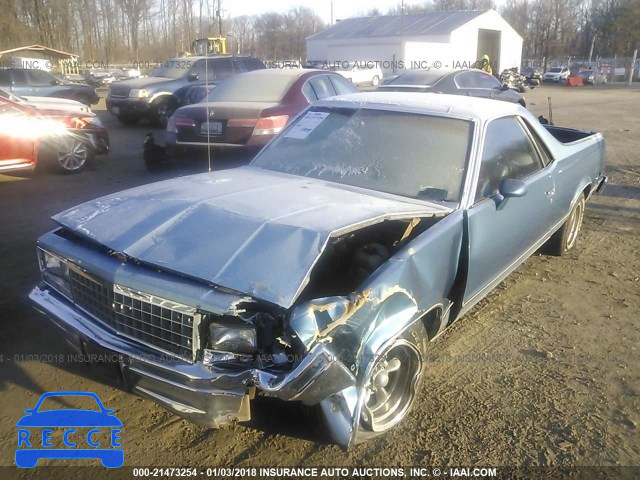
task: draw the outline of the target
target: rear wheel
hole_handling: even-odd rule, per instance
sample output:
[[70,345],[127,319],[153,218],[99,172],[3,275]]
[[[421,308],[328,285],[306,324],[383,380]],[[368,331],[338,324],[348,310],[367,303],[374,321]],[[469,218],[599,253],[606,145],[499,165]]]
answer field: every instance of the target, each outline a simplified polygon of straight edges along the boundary
[[569,216],[563,225],[549,240],[546,246],[549,254],[561,256],[574,248],[577,243],[577,239],[582,225],[586,203],[585,196],[581,195],[580,199],[575,204]]

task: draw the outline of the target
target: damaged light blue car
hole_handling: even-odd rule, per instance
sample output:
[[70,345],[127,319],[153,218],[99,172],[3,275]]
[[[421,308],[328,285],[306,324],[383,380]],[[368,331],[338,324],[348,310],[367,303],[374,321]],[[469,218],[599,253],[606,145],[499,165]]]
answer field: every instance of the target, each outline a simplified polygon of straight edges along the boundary
[[246,167],[173,179],[106,196],[55,215],[58,228],[39,238],[37,252],[43,280],[30,293],[31,302],[58,326],[70,344],[80,352],[114,357],[116,376],[129,389],[198,424],[217,427],[250,420],[250,401],[256,393],[304,403],[318,410],[331,440],[346,447],[388,431],[405,417],[418,398],[425,373],[428,344],[540,247],[559,255],[575,247],[587,200],[605,184],[603,135],[541,124],[521,105],[459,96],[372,92],[323,100],[302,113]]

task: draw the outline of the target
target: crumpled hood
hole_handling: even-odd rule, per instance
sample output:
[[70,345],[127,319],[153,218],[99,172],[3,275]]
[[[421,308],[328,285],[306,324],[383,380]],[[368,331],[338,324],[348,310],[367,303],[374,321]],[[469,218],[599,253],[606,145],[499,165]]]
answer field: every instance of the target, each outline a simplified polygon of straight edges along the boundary
[[250,166],[223,171],[178,178],[147,185],[97,199],[68,210],[53,217],[56,222],[107,247],[149,264],[244,293],[289,309],[308,281],[310,272],[331,236],[339,235],[387,219],[444,215],[450,211],[446,207],[366,193],[328,182],[272,172]]

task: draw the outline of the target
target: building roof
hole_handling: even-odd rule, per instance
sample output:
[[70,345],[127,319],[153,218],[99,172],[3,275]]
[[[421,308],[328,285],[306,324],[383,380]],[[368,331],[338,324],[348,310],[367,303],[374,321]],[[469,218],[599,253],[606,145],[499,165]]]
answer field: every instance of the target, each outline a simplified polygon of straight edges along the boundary
[[38,52],[43,53],[52,57],[63,58],[78,58],[77,54],[70,53],[58,50],[48,47],[40,45],[35,44],[35,45],[26,46],[0,51],[0,57],[5,54],[19,52],[23,51],[34,52]]
[[308,40],[358,38],[366,37],[409,36],[432,35],[446,35],[477,17],[487,12],[487,10],[472,10],[468,11],[438,12],[388,16],[351,18],[340,21],[328,28],[308,38]]

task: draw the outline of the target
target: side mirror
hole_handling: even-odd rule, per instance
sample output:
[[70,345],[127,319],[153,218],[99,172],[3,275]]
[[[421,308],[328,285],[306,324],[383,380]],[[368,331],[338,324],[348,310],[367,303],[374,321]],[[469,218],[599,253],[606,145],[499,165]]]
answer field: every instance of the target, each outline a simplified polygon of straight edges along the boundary
[[525,183],[521,181],[512,179],[503,179],[500,183],[498,193],[494,197],[497,206],[497,210],[503,209],[509,198],[516,197],[523,197],[527,192],[527,187]]
[[505,84],[502,84],[502,90],[504,91],[509,90],[509,86]]
[[499,193],[506,198],[513,197],[520,197],[524,196],[527,192],[527,187],[525,183],[521,181],[512,179],[504,179],[500,182],[499,189]]
[[187,77],[187,80],[190,82],[197,81],[199,78],[198,74],[194,73],[189,73]]
[[54,79],[50,81],[50,83],[53,87],[54,86],[61,84],[61,82],[56,79]]

